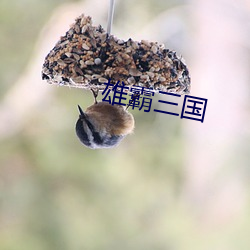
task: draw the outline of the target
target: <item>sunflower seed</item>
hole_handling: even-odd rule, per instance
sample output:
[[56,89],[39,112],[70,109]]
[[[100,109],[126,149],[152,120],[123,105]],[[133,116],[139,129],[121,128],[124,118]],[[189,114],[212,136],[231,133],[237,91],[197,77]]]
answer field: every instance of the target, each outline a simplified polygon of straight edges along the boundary
[[119,45],[123,45],[125,42],[123,40],[119,39],[118,38],[118,43]]
[[87,74],[85,74],[84,77],[89,80],[93,79],[92,78],[92,76]]
[[135,81],[134,77],[130,77],[127,79],[128,83],[133,84],[135,83]]
[[142,40],[141,43],[149,47],[150,47],[150,42],[146,40]]
[[69,43],[69,41],[67,40],[63,42],[61,44],[60,42],[60,47],[63,47]]
[[76,59],[70,58],[66,58],[62,61],[64,61],[64,63],[69,64],[76,61],[74,60]]
[[140,79],[143,81],[149,81],[149,76],[147,75],[141,75]]
[[98,79],[102,76],[101,75],[95,74],[93,74],[91,78],[94,80],[94,79]]
[[80,29],[79,25],[75,25],[75,30],[78,35],[80,33]]
[[82,27],[81,32],[83,34],[86,32],[88,27],[86,25]]
[[130,68],[129,70],[129,74],[133,76],[141,76],[142,74],[140,71],[134,68]]
[[74,58],[78,61],[80,60],[80,56],[77,54],[74,53],[72,54]]
[[154,78],[154,73],[149,71],[148,70],[147,74],[151,79]]
[[57,61],[60,66],[66,66],[67,64],[61,59],[60,59]]
[[70,58],[72,54],[73,53],[67,52],[66,51],[65,55]]
[[151,48],[151,50],[155,55],[157,53],[158,49],[154,44]]
[[81,76],[76,76],[78,77],[74,77],[70,78],[74,81],[72,82],[78,83],[82,83],[83,81],[83,77]]
[[123,61],[122,57],[118,54],[116,57],[116,59],[118,62],[122,62]]
[[89,65],[94,65],[94,62],[90,60],[88,60],[84,62],[86,63],[84,64]]
[[132,44],[133,49],[138,49],[139,47],[137,43],[133,41]]
[[86,44],[84,43],[83,42],[82,47],[83,49],[88,50],[91,48]]
[[74,68],[75,72],[82,76],[84,73],[83,72],[79,67],[75,66]]
[[107,83],[108,80],[105,78],[102,77],[97,80],[101,83]]

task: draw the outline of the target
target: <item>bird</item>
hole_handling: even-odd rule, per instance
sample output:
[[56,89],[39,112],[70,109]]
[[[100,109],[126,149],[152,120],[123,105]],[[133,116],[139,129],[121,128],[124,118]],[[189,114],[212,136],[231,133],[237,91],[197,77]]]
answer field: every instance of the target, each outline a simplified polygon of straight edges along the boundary
[[105,101],[97,102],[95,93],[92,91],[94,95],[95,99],[95,103],[89,107],[84,112],[78,104],[79,116],[75,126],[76,134],[82,144],[91,149],[110,148],[117,146],[127,135],[132,133],[134,129],[135,124],[133,116],[124,106],[115,104],[113,105]]

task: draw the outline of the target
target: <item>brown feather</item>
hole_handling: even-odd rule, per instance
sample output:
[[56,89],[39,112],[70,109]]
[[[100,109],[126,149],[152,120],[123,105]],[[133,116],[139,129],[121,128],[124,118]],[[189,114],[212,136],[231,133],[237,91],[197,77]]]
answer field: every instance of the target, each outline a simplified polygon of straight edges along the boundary
[[132,133],[132,132],[134,128],[134,120],[133,116],[120,105],[112,105],[106,102],[100,102],[98,103],[93,105],[87,108],[85,113],[89,118],[98,131],[103,131],[105,130],[112,135],[126,135]]

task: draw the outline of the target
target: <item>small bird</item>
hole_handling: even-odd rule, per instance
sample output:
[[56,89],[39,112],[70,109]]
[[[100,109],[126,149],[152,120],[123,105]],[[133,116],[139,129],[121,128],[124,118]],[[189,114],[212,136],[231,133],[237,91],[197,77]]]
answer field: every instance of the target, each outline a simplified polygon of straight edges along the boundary
[[81,142],[87,147],[92,149],[105,148],[110,148],[118,145],[123,138],[127,135],[133,132],[134,126],[134,118],[123,106],[119,105],[112,105],[107,102],[99,102],[95,101],[93,105],[87,108],[85,112],[82,109],[78,104],[78,107],[80,114],[76,124],[76,133]]

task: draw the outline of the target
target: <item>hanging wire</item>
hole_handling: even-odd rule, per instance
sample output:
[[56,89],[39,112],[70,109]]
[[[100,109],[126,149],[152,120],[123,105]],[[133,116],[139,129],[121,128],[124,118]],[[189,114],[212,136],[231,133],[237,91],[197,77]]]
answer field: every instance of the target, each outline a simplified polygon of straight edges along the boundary
[[108,17],[107,32],[109,34],[111,34],[112,25],[114,12],[115,0],[110,0],[110,4],[109,8]]

